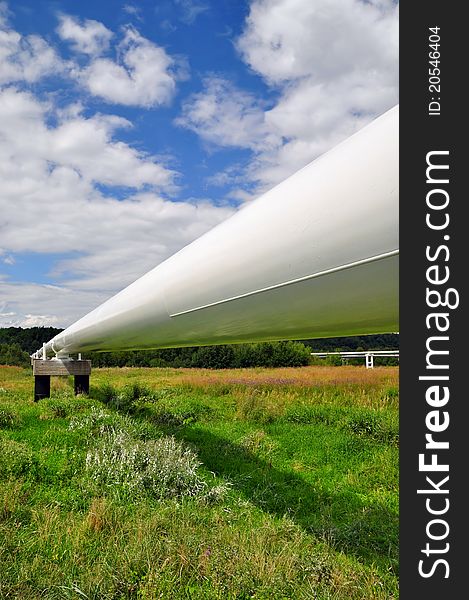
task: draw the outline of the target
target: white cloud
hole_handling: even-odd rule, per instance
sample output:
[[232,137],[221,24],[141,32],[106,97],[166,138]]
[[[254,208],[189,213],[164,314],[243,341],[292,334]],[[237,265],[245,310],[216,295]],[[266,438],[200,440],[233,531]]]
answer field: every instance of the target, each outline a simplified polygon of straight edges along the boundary
[[83,20],[82,22],[78,19],[68,15],[59,15],[59,25],[56,31],[63,41],[69,41],[74,51],[93,56],[99,55],[106,51],[109,47],[112,32],[108,29],[100,22],[93,20]]
[[209,8],[208,4],[199,0],[175,0],[175,4],[178,5],[181,11],[180,20],[189,25],[193,23],[197,18],[201,14],[207,11]]
[[[127,119],[113,115],[86,115],[81,101],[57,108],[53,97],[48,101],[41,100],[25,88],[48,73],[80,74],[92,93],[114,102],[150,106],[168,101],[174,91],[176,62],[164,51],[128,27],[118,50],[120,63],[94,57],[84,71],[76,64],[63,62],[46,42],[38,36],[23,37],[9,27],[7,5],[0,2],[0,83],[10,84],[0,89],[0,179],[2,183],[0,199],[0,264],[11,267],[18,253],[30,253],[32,262],[49,253],[64,255],[52,265],[49,278],[59,285],[44,285],[14,281],[6,273],[0,274],[0,325],[53,325],[66,326],[232,213],[232,207],[216,207],[204,200],[173,202],[159,196],[160,192],[174,193],[177,174],[153,157],[119,140],[120,129],[133,126]],[[93,56],[106,49],[111,33],[98,23],[62,17],[59,33],[74,44],[76,50]],[[117,185],[120,197],[111,195]],[[122,187],[127,188],[127,195],[122,198]],[[100,80],[100,68],[107,71]],[[100,187],[106,185],[106,196]],[[22,87],[13,87],[15,81]]]
[[33,83],[48,75],[61,75],[75,80],[91,94],[111,103],[148,108],[168,104],[173,97],[176,89],[176,81],[186,79],[188,75],[187,63],[183,56],[172,57],[161,47],[140,35],[136,29],[129,25],[123,29],[123,37],[115,47],[116,59],[100,56],[108,50],[113,33],[100,22],[92,20],[80,20],[65,14],[59,15],[58,36],[70,43],[74,51],[87,55],[87,59],[83,67],[75,60],[64,61],[42,37],[35,35],[23,36],[8,25],[8,9],[6,3],[0,3],[0,84],[21,83]]
[[0,113],[2,117],[0,128],[4,142],[0,151],[4,154],[0,169],[4,173],[5,181],[3,189],[12,181],[18,201],[27,192],[35,195],[36,189],[22,189],[20,181],[35,183],[36,177],[18,178],[18,185],[11,178],[11,168],[27,175],[46,176],[49,183],[56,189],[75,181],[78,186],[86,188],[92,183],[139,188],[149,186],[169,189],[173,186],[174,172],[155,162],[125,143],[113,140],[113,135],[118,128],[131,126],[129,122],[122,118],[110,115],[96,115],[87,119],[73,112],[55,127],[48,127],[46,123],[47,116],[52,110],[51,106],[38,102],[31,94],[8,87],[0,93]]
[[204,79],[204,90],[191,96],[184,102],[181,116],[175,120],[176,124],[191,130],[198,134],[204,141],[217,145],[252,149],[256,150],[274,147],[279,144],[280,140],[273,130],[269,128],[265,120],[265,113],[260,104],[252,94],[238,89],[230,82],[220,77],[211,76]]
[[397,41],[397,5],[391,0],[372,3],[358,0],[256,0],[252,4],[244,32],[238,41],[238,46],[246,62],[265,79],[273,83],[280,83],[303,77],[311,77],[314,82],[324,82],[347,76],[356,71],[362,72],[375,69],[396,71]]
[[2,300],[0,307],[0,327],[14,327],[55,326],[60,327],[76,318],[80,314],[84,306],[93,306],[105,300],[105,295],[94,292],[83,292],[64,287],[56,286],[52,291],[50,286],[31,283],[11,283],[0,280],[0,296]]
[[8,21],[9,15],[9,10],[8,5],[6,1],[1,1],[0,4],[0,26],[4,26]]
[[129,15],[130,15],[140,21],[144,21],[141,15],[141,8],[136,6],[132,4],[125,4],[122,8],[123,11]]
[[119,61],[115,62],[106,58],[99,58],[94,60],[79,74],[79,78],[91,94],[100,97],[108,102],[113,103],[146,107],[167,104],[173,96],[175,91],[177,74],[175,70],[177,66],[173,58],[168,55],[165,50],[141,36],[133,27],[127,26],[124,37],[118,48]]
[[23,36],[12,29],[8,22],[8,9],[6,3],[0,3],[0,84],[5,84],[22,81],[33,83],[45,76],[62,72],[65,64],[50,45],[42,37],[35,35]]
[[132,126],[129,122],[119,117],[103,115],[96,115],[88,119],[78,117],[63,123],[50,133],[50,148],[49,159],[56,164],[69,166],[76,170],[84,179],[112,186],[116,185],[139,188],[148,185],[170,189],[175,173],[158,164],[124,143],[112,140],[115,129]]
[[251,167],[251,177],[264,189],[280,181],[335,145],[398,102],[398,6],[391,0],[381,0],[365,3],[360,0],[256,0],[252,5],[244,33],[238,41],[238,46],[246,62],[271,85],[280,86],[282,93],[276,106],[267,112],[265,118],[269,128],[285,140],[278,148],[259,154]]
[[[146,187],[171,189],[174,174],[128,145],[113,139],[117,128],[129,124],[120,118],[100,115],[88,118],[80,116],[75,107],[68,111],[61,111],[61,120],[54,127],[48,124],[55,108],[40,102],[30,94],[10,87],[0,92],[0,178],[2,182],[2,193],[0,197],[0,232],[3,259],[22,252],[67,253],[72,257],[62,259],[53,269],[52,278],[60,283],[58,289],[45,286],[20,284],[3,278],[1,296],[9,305],[1,312],[15,312],[17,322],[25,324],[36,318],[52,324],[51,315],[57,316],[57,325],[66,325],[83,314],[222,220],[234,211],[228,207],[216,207],[207,202],[174,202],[164,199]],[[130,187],[129,196],[122,200],[103,196],[95,184]]]
[[84,223],[85,227],[92,220],[100,225],[90,225],[96,235],[96,239],[86,244],[86,255],[60,261],[56,267],[55,274],[68,273],[68,281],[75,289],[90,290],[107,290],[113,292],[124,287],[215,225],[234,212],[231,208],[214,207],[211,203],[200,201],[197,205],[186,202],[173,202],[161,199],[153,194],[140,194],[124,202],[112,200],[94,204],[90,215]]
[[286,90],[275,107],[265,115],[267,123],[286,140],[282,145],[270,152],[266,152],[256,157],[251,168],[252,177],[265,188],[286,178],[292,173],[357,131],[377,116],[390,108],[397,103],[397,86],[379,72],[364,73],[359,77],[346,77],[320,85],[313,85],[309,79],[303,80]]
[[[242,34],[237,42],[238,51],[250,68],[263,78],[266,84],[280,93],[274,107],[266,108],[253,96],[219,79],[205,81],[203,90],[184,105],[182,115],[176,122],[197,133],[202,139],[215,145],[241,147],[253,151],[244,168],[247,181],[256,184],[259,193],[282,180],[362,127],[398,102],[398,6],[391,0],[375,0],[367,3],[356,0],[254,0]],[[226,172],[217,175],[220,181],[227,176]]]
[[224,187],[228,185],[231,185],[236,182],[240,183],[244,181],[244,170],[240,164],[232,164],[222,171],[217,172],[212,175],[208,176],[205,180],[207,184],[212,186],[219,187]]

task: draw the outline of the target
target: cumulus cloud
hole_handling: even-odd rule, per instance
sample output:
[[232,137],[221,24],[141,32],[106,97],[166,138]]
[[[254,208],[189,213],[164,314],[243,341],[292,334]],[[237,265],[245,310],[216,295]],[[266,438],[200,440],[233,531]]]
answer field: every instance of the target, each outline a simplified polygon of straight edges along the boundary
[[8,9],[6,3],[0,3],[0,84],[7,84],[22,81],[33,83],[45,76],[62,72],[65,64],[55,51],[42,37],[35,35],[23,36],[11,28],[8,21]]
[[396,71],[397,44],[397,6],[392,0],[376,2],[364,2],[357,0],[255,0],[252,4],[244,32],[238,41],[238,47],[245,61],[268,82],[279,83],[303,77],[311,77],[316,81],[325,82],[357,71],[362,73],[372,69]]
[[256,157],[252,167],[252,176],[265,188],[283,179],[335,145],[396,104],[398,99],[398,6],[391,0],[382,0],[366,3],[358,0],[319,0],[312,2],[302,0],[257,0],[252,4],[245,30],[238,42],[238,47],[245,61],[270,85],[280,87],[282,92],[278,102],[265,116],[269,127],[280,135],[284,141],[278,148]]
[[82,21],[69,15],[59,15],[59,25],[56,31],[62,40],[70,42],[72,49],[77,52],[93,56],[99,55],[106,51],[109,47],[112,32],[108,29],[100,22],[86,19]]
[[118,46],[118,62],[105,58],[98,58],[92,61],[85,69],[80,72],[79,78],[91,94],[99,97],[110,103],[148,107],[167,104],[173,96],[176,88],[177,66],[173,58],[168,55],[165,50],[142,36],[133,27],[129,26],[125,29],[124,38]]
[[265,118],[265,113],[259,101],[251,94],[236,88],[231,82],[220,77],[212,76],[206,78],[203,83],[204,87],[202,92],[191,95],[183,104],[182,115],[176,119],[175,124],[191,130],[198,134],[202,139],[212,144],[223,146],[229,146],[257,150],[275,147],[280,141],[273,129],[268,127]]
[[11,283],[0,280],[0,296],[2,300],[0,304],[0,327],[19,327],[52,326],[62,327],[66,323],[72,322],[81,312],[84,306],[95,306],[106,299],[104,295],[94,292],[84,292],[66,287],[45,285],[30,283]]
[[[55,181],[59,187],[64,180],[76,180],[78,185],[86,187],[93,183],[111,186],[124,186],[138,188],[148,185],[153,187],[166,188],[172,187],[175,173],[125,143],[112,139],[117,128],[132,126],[125,119],[111,115],[97,115],[87,118],[71,112],[67,118],[65,111],[61,113],[63,120],[54,127],[47,126],[47,117],[53,110],[51,106],[40,102],[27,92],[22,92],[10,87],[0,92],[0,113],[2,120],[0,127],[3,142],[0,150],[4,155],[0,165],[5,177],[3,188],[11,181],[9,169],[30,174],[46,174],[49,182]],[[20,184],[22,177],[16,186],[18,201],[26,191]]]
[[[0,326],[68,325],[185,245],[230,215],[233,208],[217,207],[204,199],[173,202],[160,194],[175,194],[177,174],[158,159],[118,139],[121,131],[133,127],[129,120],[110,114],[90,114],[80,101],[64,106],[56,106],[53,95],[41,99],[28,85],[50,74],[72,75],[87,86],[90,92],[111,102],[149,107],[167,102],[174,92],[176,62],[163,50],[129,27],[124,30],[124,40],[118,45],[116,62],[98,56],[108,48],[111,32],[96,21],[81,21],[65,16],[61,17],[58,32],[76,51],[87,55],[85,68],[70,60],[66,64],[40,36],[23,36],[9,26],[7,5],[0,2],[0,178],[2,182],[0,206]],[[39,261],[50,253],[52,265],[48,277],[55,285],[15,281],[7,275],[15,261],[22,262],[21,253],[28,253],[28,260]]]
[[65,14],[59,15],[59,24],[56,31],[61,39],[70,43],[73,50],[86,56],[84,67],[77,59],[64,61],[54,48],[39,35],[23,36],[11,28],[8,21],[9,11],[6,3],[0,3],[0,84],[19,83],[33,83],[48,75],[62,75],[67,78],[72,78],[92,95],[111,103],[148,108],[168,104],[174,96],[177,81],[187,78],[187,65],[183,57],[172,57],[161,47],[144,37],[133,27],[129,25],[123,28],[122,40],[113,47],[116,56],[114,60],[104,55],[110,48],[110,41],[114,34],[100,22],[93,20],[82,20]]
[[[279,93],[275,106],[265,107],[250,94],[234,88],[227,82],[205,80],[203,90],[184,106],[182,115],[177,122],[197,133],[202,139],[218,145],[241,147],[253,151],[244,168],[248,181],[256,184],[258,192],[266,190],[332,147],[398,102],[398,6],[391,0],[314,0],[253,0],[242,34],[237,41],[237,47],[243,60],[268,86]],[[218,175],[219,181],[226,173]]]
[[[74,109],[61,112],[59,120],[49,118],[55,107],[41,102],[30,93],[9,87],[0,92],[0,178],[2,182],[2,194],[0,198],[0,233],[3,259],[13,260],[17,252],[67,253],[72,258],[64,258],[55,265],[50,276],[60,284],[56,288],[18,283],[2,278],[2,299],[7,299],[7,306],[0,312],[16,314],[2,317],[1,323],[14,321],[20,324],[30,323],[34,315],[51,324],[50,315],[57,315],[57,325],[66,325],[83,314],[222,220],[234,211],[228,207],[216,207],[208,202],[173,202],[158,195],[157,190],[171,188],[174,173],[128,145],[113,139],[118,127],[130,125],[124,120],[113,115],[84,118]],[[127,186],[130,194],[124,199],[102,195],[99,184],[110,186]]]

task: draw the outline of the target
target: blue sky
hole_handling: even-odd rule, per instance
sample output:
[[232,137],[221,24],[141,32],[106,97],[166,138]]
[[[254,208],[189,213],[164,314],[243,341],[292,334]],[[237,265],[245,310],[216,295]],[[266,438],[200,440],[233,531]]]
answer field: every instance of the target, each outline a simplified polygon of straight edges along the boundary
[[21,0],[0,3],[0,326],[67,325],[262,193],[397,103],[398,7],[392,0],[208,0],[72,1]]
[[[241,148],[219,148],[215,151],[205,147],[194,133],[173,124],[180,112],[183,100],[191,93],[201,90],[203,78],[210,74],[221,74],[240,87],[252,91],[265,100],[276,97],[275,90],[271,90],[256,73],[245,67],[233,43],[241,33],[245,19],[249,12],[249,3],[237,0],[219,0],[210,4],[204,2],[140,1],[133,4],[116,1],[67,1],[53,2],[37,0],[11,4],[11,24],[24,35],[39,34],[57,48],[63,58],[73,60],[75,54],[67,43],[55,31],[58,15],[67,14],[79,19],[96,20],[118,35],[120,29],[132,25],[146,38],[161,46],[172,56],[176,55],[186,63],[189,73],[178,82],[178,88],[170,103],[145,110],[138,106],[124,106],[117,104],[111,106],[97,98],[87,98],[87,108],[90,114],[97,111],[108,112],[122,116],[133,123],[132,131],[120,133],[120,138],[137,145],[153,154],[166,155],[170,162],[181,174],[179,181],[186,193],[197,197],[205,195],[210,187],[207,177],[248,156],[248,151]],[[75,100],[77,90],[59,78],[49,77],[34,84],[37,94],[54,93],[58,95],[57,101],[66,104]],[[225,189],[217,190],[216,195],[222,201]]]

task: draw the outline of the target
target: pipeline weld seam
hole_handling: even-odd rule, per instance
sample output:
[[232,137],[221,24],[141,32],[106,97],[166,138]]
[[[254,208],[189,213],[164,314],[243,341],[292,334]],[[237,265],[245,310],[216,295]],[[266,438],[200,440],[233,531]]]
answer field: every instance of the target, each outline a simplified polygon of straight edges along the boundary
[[342,265],[329,269],[305,276],[269,286],[224,299],[182,311],[170,314],[171,318],[198,311],[236,300],[248,297],[272,290],[281,288],[298,283],[325,276],[334,273],[350,269],[359,266],[375,262],[398,255],[400,249],[396,249],[391,251],[363,259]]

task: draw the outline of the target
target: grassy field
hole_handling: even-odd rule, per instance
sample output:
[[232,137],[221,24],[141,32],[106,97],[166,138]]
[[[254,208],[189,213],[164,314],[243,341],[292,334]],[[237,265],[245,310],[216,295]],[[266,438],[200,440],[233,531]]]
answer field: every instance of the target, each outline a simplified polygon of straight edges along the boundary
[[98,369],[93,371],[90,397],[72,397],[70,380],[55,378],[51,399],[32,403],[32,374],[16,367],[0,367],[0,598],[95,599],[235,599],[239,600],[334,599],[394,599],[398,597],[398,368],[320,367],[210,371],[191,369]]

